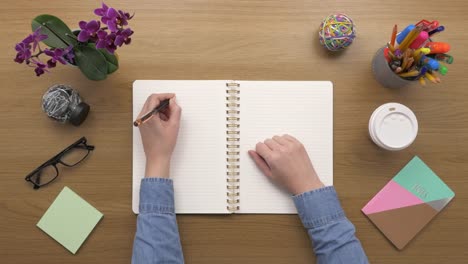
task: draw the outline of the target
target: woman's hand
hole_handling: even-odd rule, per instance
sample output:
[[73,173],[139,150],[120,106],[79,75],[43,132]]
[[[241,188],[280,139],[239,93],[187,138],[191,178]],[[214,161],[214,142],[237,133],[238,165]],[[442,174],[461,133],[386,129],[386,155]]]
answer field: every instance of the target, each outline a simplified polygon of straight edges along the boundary
[[146,168],[145,177],[158,177],[169,178],[170,160],[176,144],[179,129],[181,114],[181,109],[177,104],[175,100],[175,94],[152,94],[146,101],[138,117],[139,118],[151,111],[161,103],[164,99],[170,99],[169,106],[139,126],[142,141],[146,157]]
[[300,194],[308,191],[320,188],[324,186],[318,177],[313,167],[309,157],[303,145],[295,138],[289,135],[275,136],[271,139],[267,139],[263,142],[257,143],[256,150],[250,150],[249,154],[256,164],[259,169],[270,179],[294,195]]

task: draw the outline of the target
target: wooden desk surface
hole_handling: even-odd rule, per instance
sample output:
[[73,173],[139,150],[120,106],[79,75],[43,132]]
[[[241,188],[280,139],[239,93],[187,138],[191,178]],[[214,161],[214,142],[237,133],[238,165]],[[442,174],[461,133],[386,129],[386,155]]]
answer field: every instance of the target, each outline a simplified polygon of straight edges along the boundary
[[[468,33],[464,16],[468,7],[467,2],[460,0],[441,2],[436,0],[396,1],[355,0],[351,1],[286,0],[250,1],[168,0],[106,1],[109,5],[137,13],[131,24],[135,32],[132,45],[119,50],[121,67],[118,72],[101,82],[92,82],[84,78],[77,69],[60,65],[51,73],[36,79],[32,70],[14,63],[14,44],[30,33],[30,20],[38,14],[47,13],[59,16],[73,28],[81,20],[94,19],[92,10],[99,5],[99,1],[2,0],[0,72],[0,125],[0,228],[0,257],[4,263],[130,263],[136,218],[131,209],[131,136],[132,82],[137,79],[228,79],[251,80],[332,80],[334,84],[334,169],[335,185],[347,215],[356,227],[357,233],[372,263],[467,263],[468,225],[468,90],[466,83]],[[178,219],[186,263],[314,263],[309,241],[297,216],[283,215],[180,215]],[[419,155],[458,194],[454,200],[403,252],[397,251],[361,213],[360,208],[415,155]],[[436,39],[451,42],[455,61],[441,85],[394,90],[382,88],[371,76],[370,63],[374,52],[388,40],[395,21],[400,27],[417,22],[420,18],[437,19],[448,29]],[[41,216],[64,186],[68,186],[105,214],[103,219],[76,255],[71,254],[35,226]],[[416,141],[408,150],[392,153],[378,149],[368,138],[367,125],[372,111],[381,104],[392,101],[401,102],[415,111],[421,127]],[[23,179],[25,174],[81,136],[85,136],[98,148],[82,167],[62,170],[64,176],[48,187],[35,192]],[[88,120],[79,128],[54,123],[42,113],[39,104],[43,92],[54,83],[67,83],[75,87],[93,108]],[[326,15],[340,10],[350,15],[357,24],[357,38],[352,46],[342,54],[328,55],[318,44],[317,27]]]

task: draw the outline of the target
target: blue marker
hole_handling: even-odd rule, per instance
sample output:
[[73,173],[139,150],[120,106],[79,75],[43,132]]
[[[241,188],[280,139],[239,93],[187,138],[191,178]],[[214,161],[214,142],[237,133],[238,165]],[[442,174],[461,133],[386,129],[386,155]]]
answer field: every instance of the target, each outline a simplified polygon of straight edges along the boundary
[[428,69],[426,66],[422,66],[420,70],[419,69],[419,73],[418,76],[412,78],[414,79],[411,80],[416,80],[424,76]]
[[429,32],[429,36],[431,36],[435,34],[436,33],[444,31],[445,27],[443,26],[439,26],[439,27]]
[[439,62],[436,60],[429,57],[423,55],[421,58],[421,63],[426,66],[428,67],[432,70],[438,70],[439,68]]
[[396,39],[398,44],[400,44],[405,39],[409,32],[413,30],[415,27],[416,26],[412,24],[408,26],[403,30],[403,31],[398,34]]

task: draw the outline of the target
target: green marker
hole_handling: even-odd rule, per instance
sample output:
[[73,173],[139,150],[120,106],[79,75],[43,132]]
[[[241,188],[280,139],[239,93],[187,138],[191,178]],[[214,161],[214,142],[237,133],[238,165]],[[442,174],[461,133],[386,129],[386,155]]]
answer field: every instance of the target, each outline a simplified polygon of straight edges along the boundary
[[448,70],[448,68],[444,65],[440,65],[438,70],[441,75],[445,76],[447,74]]
[[436,54],[435,57],[436,60],[446,62],[444,63],[452,64],[454,59],[453,57],[447,54],[439,53],[440,54]]

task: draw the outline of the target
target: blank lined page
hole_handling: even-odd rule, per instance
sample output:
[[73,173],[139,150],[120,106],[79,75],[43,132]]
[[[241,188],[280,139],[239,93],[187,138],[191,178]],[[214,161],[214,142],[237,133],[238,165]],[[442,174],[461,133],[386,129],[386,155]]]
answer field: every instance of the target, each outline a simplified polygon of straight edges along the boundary
[[[177,144],[172,158],[171,169],[171,177],[174,181],[176,213],[228,213],[226,207],[226,169],[225,110],[225,81],[135,81],[133,87],[133,116],[135,120],[148,96],[154,93],[175,93],[178,103],[182,109],[182,115]],[[138,128],[133,128],[133,211],[138,214],[140,184],[145,172],[145,157]]]
[[325,185],[333,185],[333,90],[332,83],[327,81],[314,82],[302,81],[244,81],[240,81],[240,88],[241,145],[240,164],[240,213],[297,213],[290,195],[282,191],[265,177],[248,155],[247,151],[255,148],[256,143],[276,135],[290,134],[298,139],[304,144],[318,174]]

